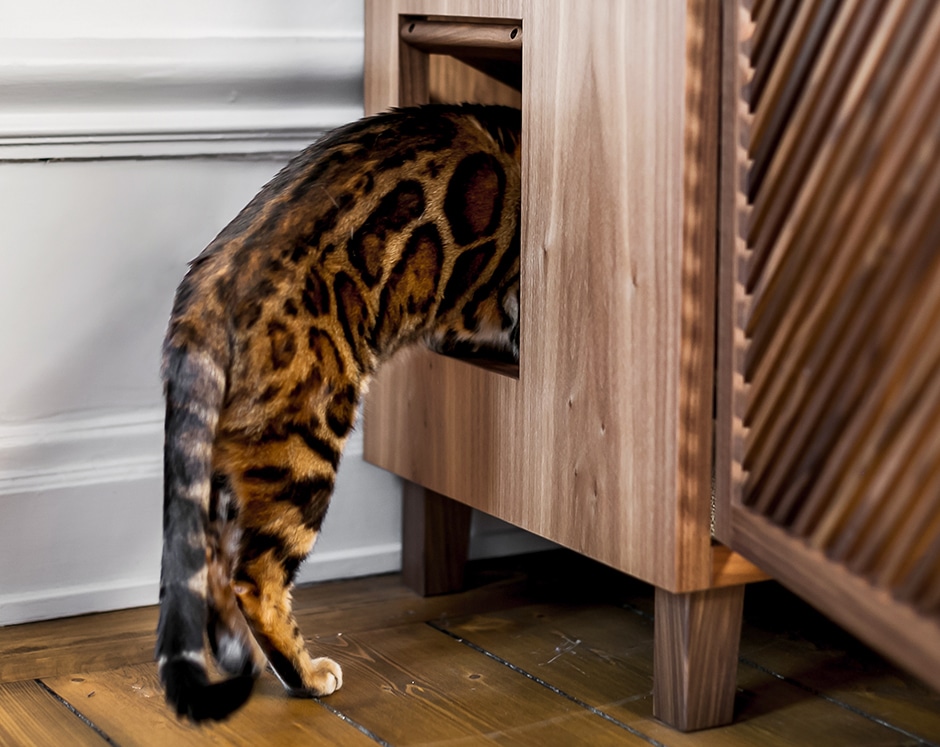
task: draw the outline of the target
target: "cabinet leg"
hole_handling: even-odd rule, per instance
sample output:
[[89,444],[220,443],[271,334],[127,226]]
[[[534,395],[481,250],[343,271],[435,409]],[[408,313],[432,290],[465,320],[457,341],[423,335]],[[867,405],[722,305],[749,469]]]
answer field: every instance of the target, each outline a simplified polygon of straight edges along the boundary
[[404,584],[424,597],[460,591],[464,584],[464,569],[468,555],[472,509],[467,506],[409,481],[405,481],[403,492],[403,528],[402,571]]
[[738,652],[743,609],[744,585],[688,593],[676,594],[657,588],[655,594],[653,713],[658,719],[682,731],[690,731],[723,725],[733,721]]

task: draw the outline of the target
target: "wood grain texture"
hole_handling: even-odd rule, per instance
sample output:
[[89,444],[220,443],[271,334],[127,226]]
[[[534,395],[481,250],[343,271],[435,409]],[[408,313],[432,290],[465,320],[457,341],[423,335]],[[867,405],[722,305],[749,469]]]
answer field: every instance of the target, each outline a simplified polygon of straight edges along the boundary
[[0,684],[0,744],[21,747],[46,747],[50,745],[102,746],[107,744],[106,740],[67,709],[37,681],[20,682]]
[[0,628],[0,682],[6,682],[109,668],[119,664],[147,662],[153,660],[158,610],[153,607],[112,612],[107,615],[88,615],[58,620]]
[[402,573],[404,584],[423,597],[460,591],[464,585],[464,569],[468,556],[472,513],[470,507],[429,490],[406,480],[403,489]]
[[593,744],[602,745],[647,745],[645,740],[585,710],[577,704],[496,661],[427,626],[411,626],[368,634],[345,636],[326,642],[328,655],[343,661],[345,674],[360,686],[340,689],[328,702],[334,707],[391,744],[499,743],[540,746],[550,745]]
[[[455,103],[470,102],[510,106],[521,108],[522,103],[520,91],[451,56],[441,55],[431,55],[429,61],[429,98],[432,103]],[[500,62],[501,68],[512,70],[512,77],[521,77],[521,64],[506,65]],[[486,366],[492,369],[495,361],[488,361]]]
[[655,635],[653,713],[658,718],[682,731],[693,731],[727,724],[733,720],[737,663],[744,595],[744,585],[676,595],[657,587],[655,603]]
[[[365,457],[417,483],[674,591],[707,588],[711,582],[709,521],[711,429],[714,198],[718,57],[717,8],[706,2],[619,3],[439,3],[401,0],[368,5],[368,59],[392,61],[399,15],[506,17],[521,20],[524,31],[523,84],[522,348],[518,380],[422,351],[390,364],[376,380],[366,405]],[[367,108],[375,111],[396,103],[401,81],[396,61],[387,70],[367,61]]]

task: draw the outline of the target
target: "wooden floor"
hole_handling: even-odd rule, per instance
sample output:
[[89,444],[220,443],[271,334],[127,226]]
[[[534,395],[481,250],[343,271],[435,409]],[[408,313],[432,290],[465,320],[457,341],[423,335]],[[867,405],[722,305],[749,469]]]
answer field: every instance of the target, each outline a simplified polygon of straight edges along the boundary
[[738,675],[737,716],[733,726],[692,734],[679,734],[651,718],[653,589],[562,551],[471,566],[469,592],[424,600],[404,588],[396,575],[325,584],[300,589],[296,595],[300,621],[313,649],[338,659],[344,669],[344,689],[321,701],[288,699],[272,676],[264,675],[248,705],[226,723],[200,729],[179,721],[167,712],[151,661],[156,610],[148,608],[0,629],[0,745],[350,745],[509,744],[532,745],[808,745],[916,745],[940,743],[940,696],[891,666],[772,582],[748,588]]

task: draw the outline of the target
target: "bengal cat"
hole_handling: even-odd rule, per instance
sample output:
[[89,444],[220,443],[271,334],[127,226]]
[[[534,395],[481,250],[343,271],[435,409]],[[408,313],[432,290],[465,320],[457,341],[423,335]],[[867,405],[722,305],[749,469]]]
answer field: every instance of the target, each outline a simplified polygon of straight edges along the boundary
[[[193,721],[225,718],[247,699],[265,662],[292,695],[312,697],[333,693],[344,682],[339,664],[327,658],[310,658],[291,609],[291,586],[299,566],[312,549],[328,507],[341,454],[366,385],[381,363],[403,347],[423,342],[437,349],[468,343],[518,352],[520,112],[504,107],[437,105],[398,110],[365,119],[335,131],[291,160],[192,263],[176,294],[162,356],[166,399],[164,533],[156,657],[169,705]],[[205,639],[224,678],[208,676]]]

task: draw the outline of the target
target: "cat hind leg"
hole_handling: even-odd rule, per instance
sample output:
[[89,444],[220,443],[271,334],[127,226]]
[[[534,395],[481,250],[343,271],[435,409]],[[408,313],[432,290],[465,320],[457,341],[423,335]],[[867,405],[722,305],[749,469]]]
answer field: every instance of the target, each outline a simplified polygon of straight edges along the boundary
[[342,686],[342,670],[337,663],[326,657],[311,658],[292,611],[291,589],[297,570],[314,545],[332,493],[334,469],[299,476],[286,469],[255,469],[242,473],[251,476],[237,481],[237,492],[240,498],[240,557],[234,573],[232,588],[248,626],[271,667],[289,693],[301,697],[316,697],[330,694]]

